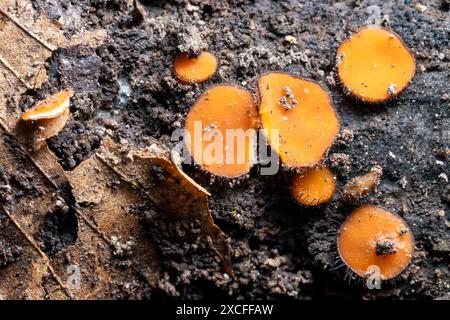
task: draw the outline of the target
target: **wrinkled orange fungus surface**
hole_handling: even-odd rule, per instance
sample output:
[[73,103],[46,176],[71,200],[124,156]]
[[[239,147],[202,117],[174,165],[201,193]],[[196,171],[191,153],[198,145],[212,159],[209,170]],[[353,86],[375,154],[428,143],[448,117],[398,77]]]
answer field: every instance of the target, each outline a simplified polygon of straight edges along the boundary
[[73,94],[73,90],[69,88],[59,92],[44,100],[36,104],[32,109],[28,111],[23,113],[21,117],[22,120],[32,120],[49,119],[57,117],[61,115],[65,110],[69,108],[70,102],[70,98]]
[[174,65],[174,71],[179,80],[189,83],[191,82],[196,83],[204,82],[205,81],[212,77],[216,70],[218,64],[217,59],[212,53],[208,52],[203,52],[197,57],[189,57],[187,53],[181,53],[175,58]]
[[190,110],[185,123],[186,130],[189,134],[186,144],[189,151],[196,163],[206,170],[218,176],[222,176],[231,178],[241,176],[249,171],[254,161],[256,140],[257,109],[251,93],[241,87],[230,85],[218,85],[203,93],[195,105]]
[[391,279],[395,277],[399,274],[407,267],[411,260],[414,249],[414,243],[413,234],[403,219],[397,215],[380,207],[369,205],[365,205],[355,210],[343,224],[338,234],[337,243],[339,254],[344,263],[353,271],[361,277],[368,277],[368,271],[374,266],[378,267],[380,271],[382,280]]
[[292,192],[295,199],[300,203],[309,206],[319,205],[330,200],[334,193],[335,189],[335,177],[332,171],[328,168],[317,168],[315,169],[309,169],[305,172],[296,176],[293,180],[292,187]]
[[378,27],[365,27],[341,44],[337,53],[337,68],[340,81],[347,90],[353,95],[364,101],[371,103],[381,102],[392,98],[405,89],[415,73],[415,59],[412,53],[399,37],[394,32]]
[[332,104],[331,97],[325,89],[315,82],[295,77],[286,73],[269,73],[264,75],[259,79],[260,107],[259,111],[262,125],[267,131],[267,137],[272,148],[277,151],[283,163],[291,167],[305,167],[312,166],[318,163],[332,144],[339,130],[339,120]]

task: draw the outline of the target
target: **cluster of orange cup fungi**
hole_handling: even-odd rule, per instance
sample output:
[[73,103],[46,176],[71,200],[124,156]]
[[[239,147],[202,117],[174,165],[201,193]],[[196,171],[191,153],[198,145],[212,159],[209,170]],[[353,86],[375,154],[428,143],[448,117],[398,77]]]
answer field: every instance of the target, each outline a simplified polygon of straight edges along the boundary
[[[261,76],[258,81],[259,108],[257,108],[251,93],[237,85],[217,85],[204,92],[189,112],[185,126],[191,138],[187,140],[187,147],[198,164],[208,171],[218,176],[234,178],[248,173],[253,163],[251,143],[246,141],[244,154],[236,148],[236,138],[223,144],[221,164],[202,162],[191,145],[201,143],[192,139],[195,134],[195,122],[199,121],[202,125],[199,130],[206,133],[209,142],[219,130],[224,137],[223,131],[227,129],[257,129],[261,127],[266,130],[266,137],[273,150],[277,152],[284,167],[299,169],[292,181],[292,194],[300,204],[308,206],[320,205],[330,200],[335,195],[336,177],[329,168],[319,166],[341,128],[330,95],[326,89],[314,81],[294,76],[284,72],[270,72]],[[336,56],[338,77],[346,92],[366,103],[380,103],[393,98],[406,88],[415,73],[415,60],[410,50],[394,32],[381,27],[372,26],[361,29],[340,45]],[[365,205],[355,210],[343,225],[338,233],[338,252],[345,264],[360,277],[368,277],[367,269],[373,265],[379,266],[382,280],[390,279],[398,275],[410,262],[415,247],[411,230],[400,217],[380,207]],[[174,64],[174,74],[182,82],[197,83],[209,80],[217,69],[217,59],[210,52],[202,52],[198,57],[190,58],[185,52],[176,57]],[[349,182],[343,191],[343,197],[348,200],[359,200],[376,187],[382,172],[373,170],[367,174]],[[224,158],[236,159],[240,156],[245,159],[243,163],[226,163]],[[208,143],[203,142],[200,152],[204,151]],[[271,140],[277,136],[277,143]]]
[[[252,166],[254,158],[252,141],[247,136],[243,153],[238,150],[238,136],[226,140],[221,149],[221,161],[216,163],[216,149],[205,159],[204,151],[219,132],[224,138],[226,129],[242,130],[257,129],[261,126],[267,131],[267,139],[286,167],[300,169],[301,173],[296,175],[292,182],[292,194],[301,205],[313,206],[328,202],[335,192],[336,178],[330,169],[318,166],[340,130],[340,124],[329,93],[324,87],[314,81],[297,77],[283,72],[270,72],[261,76],[258,82],[259,110],[250,92],[236,85],[216,85],[202,94],[188,114],[185,126],[191,137],[185,142],[193,158],[206,170],[218,176],[234,178],[247,174]],[[415,60],[410,50],[394,32],[380,27],[372,26],[361,29],[340,45],[337,54],[337,72],[340,81],[348,93],[367,103],[377,103],[389,100],[405,89],[415,73]],[[368,268],[374,265],[380,267],[381,280],[392,279],[405,269],[411,260],[414,249],[414,240],[411,230],[400,217],[380,207],[365,205],[355,210],[340,228],[337,240],[339,254],[344,263],[359,276],[366,277]],[[20,117],[25,121],[35,121],[34,148],[40,148],[45,140],[55,135],[64,127],[70,116],[69,105],[73,90],[66,89],[37,104]],[[218,62],[214,54],[204,51],[194,58],[182,52],[175,59],[173,67],[175,76],[183,83],[199,83],[209,80],[217,70]],[[344,198],[360,199],[377,185],[380,173],[374,171],[349,182],[343,193]],[[277,132],[278,144],[271,141],[273,130]],[[200,156],[191,146],[200,144]],[[203,135],[195,135],[197,129]],[[196,121],[202,125],[196,128]],[[194,140],[200,137],[201,141]]]
[[[240,129],[244,131],[251,129],[257,129],[259,124],[266,130],[268,139],[273,136],[272,130],[278,130],[279,144],[271,144],[279,155],[284,166],[297,168],[312,167],[319,163],[334,140],[339,130],[339,121],[331,101],[331,97],[325,89],[317,83],[313,81],[295,77],[286,73],[272,72],[263,75],[259,80],[259,93],[260,101],[258,114],[255,102],[251,93],[237,85],[218,85],[211,88],[202,95],[191,109],[187,117],[185,127],[189,134],[187,146],[193,157],[204,169],[218,176],[233,178],[248,173],[253,163],[252,146],[251,142],[245,142],[244,155],[239,155],[241,151],[236,149],[237,137],[230,141],[226,140],[222,154],[223,159],[217,164],[213,164],[202,156],[204,148],[200,148],[201,155],[197,156],[192,147],[197,141],[193,141],[193,136],[203,140],[204,147],[212,140],[194,133],[194,124],[198,121],[202,125],[201,130],[207,134],[213,135],[219,131],[224,137],[226,129]],[[199,70],[215,70],[217,60],[200,58],[207,53],[203,53],[193,62],[189,62],[197,65],[191,68],[183,68],[179,66],[180,60],[189,59],[186,54],[182,54],[175,59],[174,67],[175,73],[179,79],[188,79],[192,82],[199,82],[192,79],[207,79],[212,75],[204,73],[198,78]],[[235,159],[241,156],[246,159],[244,163],[235,161],[226,162],[225,157]],[[211,63],[210,69],[202,64]],[[189,71],[193,73],[186,74],[179,71]]]
[[35,126],[34,128],[33,145],[34,149],[39,149],[47,139],[56,135],[63,129],[70,117],[70,99],[73,94],[73,89],[67,88],[38,103],[32,108],[22,114],[21,119],[25,121],[33,121]]

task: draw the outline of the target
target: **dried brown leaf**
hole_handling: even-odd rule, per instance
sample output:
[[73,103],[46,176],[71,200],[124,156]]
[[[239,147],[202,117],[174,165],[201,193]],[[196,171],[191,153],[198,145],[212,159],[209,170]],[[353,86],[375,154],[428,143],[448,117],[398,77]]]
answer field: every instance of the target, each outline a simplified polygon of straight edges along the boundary
[[191,221],[198,220],[201,226],[202,236],[209,243],[211,248],[222,263],[226,272],[233,275],[230,249],[224,234],[214,222],[208,206],[208,200],[209,192],[189,178],[176,163],[177,154],[172,154],[173,162],[169,152],[161,148],[156,144],[141,150],[129,150],[125,147],[115,145],[111,139],[105,139],[102,150],[96,155],[119,176],[136,188],[144,190],[146,196],[150,198],[157,206],[173,219],[186,222],[185,225],[190,225]]
[[[0,217],[10,223],[15,234],[9,237],[7,232],[0,232],[2,240],[23,247],[23,254],[4,269],[0,269],[0,294],[7,298],[40,298],[57,299],[65,298],[88,299],[111,298],[115,296],[114,292],[122,292],[122,286],[133,282],[134,288],[130,295],[135,297],[148,291],[158,280],[158,261],[155,251],[142,233],[138,217],[130,216],[125,209],[138,201],[140,196],[126,183],[116,184],[117,178],[95,158],[85,161],[70,175],[65,173],[46,146],[37,152],[26,152],[12,134],[7,134],[3,131],[0,136],[0,162],[3,170],[10,179],[20,179],[22,186],[31,190],[21,196],[22,187],[10,186],[12,198],[4,204],[0,213]],[[86,185],[101,183],[104,188],[104,201],[96,207],[80,208],[72,198],[68,177],[74,176],[88,181]],[[62,220],[65,228],[71,228],[76,234],[76,242],[57,247],[59,239],[58,234],[45,234],[45,225],[49,219],[64,219],[64,215],[72,215],[75,221],[69,222]],[[81,272],[81,287],[72,289],[66,286],[68,266],[76,266]],[[13,270],[21,269],[23,274],[21,278],[23,290],[16,290],[18,283]],[[46,236],[57,243],[48,248],[45,244]],[[67,207],[66,212],[57,207]],[[32,270],[40,270],[35,276]],[[98,171],[98,167],[103,167],[103,171]]]

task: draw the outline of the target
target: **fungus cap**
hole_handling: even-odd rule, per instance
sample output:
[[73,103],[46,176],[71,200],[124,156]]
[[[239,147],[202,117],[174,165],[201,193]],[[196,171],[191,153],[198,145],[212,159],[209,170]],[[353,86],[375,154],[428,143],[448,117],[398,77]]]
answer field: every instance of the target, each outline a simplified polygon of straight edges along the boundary
[[28,111],[23,113],[21,117],[22,120],[32,120],[49,119],[54,118],[59,116],[69,107],[70,103],[70,98],[73,94],[73,89],[67,88],[36,104],[32,109]]
[[303,173],[295,176],[292,183],[292,192],[295,199],[300,203],[304,205],[311,206],[322,204],[330,200],[334,194],[336,182],[335,176],[329,168],[312,168],[307,170]]
[[390,30],[374,26],[363,28],[342,43],[337,52],[337,69],[340,82],[346,88],[349,93],[366,102],[371,103],[383,102],[392,98],[397,95],[407,87],[415,72],[415,58],[409,49],[397,34]]
[[212,53],[204,51],[200,53],[199,57],[191,57],[186,53],[181,53],[175,58],[174,65],[174,72],[177,78],[183,82],[190,83],[200,83],[210,79],[215,72],[218,64],[217,59]]
[[[330,95],[322,86],[313,81],[300,78],[281,72],[274,72],[263,75],[259,80],[260,107],[259,111],[262,125],[267,131],[267,138],[272,147],[279,155],[283,163],[289,167],[311,167],[319,163],[335,139],[340,127],[338,117],[334,109]],[[278,138],[279,144],[273,141],[274,137]],[[278,134],[273,130],[278,130]]]
[[185,124],[186,130],[189,134],[186,144],[189,151],[196,162],[204,169],[218,176],[233,178],[240,176],[248,172],[253,164],[255,155],[253,151],[256,141],[257,111],[255,103],[251,93],[244,89],[234,85],[217,85],[204,92],[189,112]]
[[379,266],[382,280],[392,279],[402,272],[406,268],[410,262],[414,251],[414,243],[413,234],[403,219],[397,215],[380,207],[371,205],[365,205],[355,210],[351,214],[341,227],[337,239],[337,245],[339,254],[343,262],[354,272],[362,277],[368,277],[367,272],[371,266]]

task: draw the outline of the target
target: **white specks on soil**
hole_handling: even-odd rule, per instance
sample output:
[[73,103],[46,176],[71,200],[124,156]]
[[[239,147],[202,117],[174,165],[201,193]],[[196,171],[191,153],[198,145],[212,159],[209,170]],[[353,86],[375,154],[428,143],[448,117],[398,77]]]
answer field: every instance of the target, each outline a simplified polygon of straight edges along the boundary
[[420,3],[418,3],[415,5],[415,9],[420,13],[422,13],[426,11],[427,9],[428,8],[424,5]]
[[119,105],[124,106],[122,105],[126,105],[130,96],[131,96],[132,90],[129,80],[125,78],[119,78],[117,81],[119,88]]
[[439,210],[436,212],[436,216],[440,218],[444,218],[445,216],[445,211],[443,210]]
[[437,176],[445,182],[448,182],[449,180],[447,174],[443,173],[442,173]]
[[402,177],[398,182],[398,184],[402,187],[400,188],[405,189],[408,183],[408,182],[406,178],[407,177]]
[[298,43],[296,38],[294,36],[288,35],[286,37],[285,35],[284,42],[284,43],[291,44],[289,45],[296,44]]
[[112,246],[113,244],[114,250],[114,255],[119,256],[129,256],[132,252],[132,248],[135,244],[135,240],[132,238],[124,242],[121,242],[117,236],[113,235],[110,239]]
[[389,96],[392,96],[396,94],[397,90],[397,85],[393,83],[391,83],[388,87],[387,92]]

